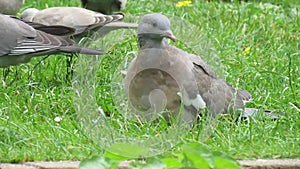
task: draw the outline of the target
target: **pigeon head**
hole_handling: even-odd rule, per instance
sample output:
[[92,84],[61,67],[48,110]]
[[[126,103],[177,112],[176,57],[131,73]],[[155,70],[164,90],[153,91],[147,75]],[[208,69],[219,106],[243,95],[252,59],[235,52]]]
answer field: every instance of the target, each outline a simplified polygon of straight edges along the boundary
[[38,14],[39,10],[35,8],[29,8],[25,10],[24,10],[20,17],[21,19],[27,21],[32,22],[34,17],[36,14],[37,12]]
[[144,16],[143,17],[140,22],[138,26],[138,36],[146,36],[155,39],[159,39],[168,38],[172,40],[172,41],[176,41],[176,37],[173,34],[170,27],[170,22],[168,18],[164,15],[159,13],[154,13],[152,14],[148,14]]

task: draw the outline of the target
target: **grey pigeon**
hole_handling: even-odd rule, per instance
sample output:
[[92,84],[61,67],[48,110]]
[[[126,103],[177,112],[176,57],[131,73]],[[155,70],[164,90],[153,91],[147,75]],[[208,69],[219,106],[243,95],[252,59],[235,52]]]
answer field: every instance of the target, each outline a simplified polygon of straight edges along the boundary
[[24,0],[0,0],[0,13],[10,15],[16,15],[22,6],[24,2]]
[[177,117],[179,111],[183,109],[183,115],[181,117],[184,121],[189,123],[196,119],[197,114],[202,108],[207,107],[213,118],[218,114],[224,114],[234,110],[244,110],[244,102],[249,100],[253,97],[247,91],[235,89],[225,81],[217,77],[213,71],[209,67],[199,56],[192,54],[186,52],[169,44],[165,39],[177,40],[170,29],[170,23],[168,18],[162,14],[156,13],[145,15],[141,20],[138,26],[138,41],[140,50],[137,56],[130,64],[126,75],[124,84],[125,88],[125,92],[132,107],[147,120],[153,119],[155,114],[165,108],[171,112],[162,115],[168,118],[170,116]]
[[137,27],[137,24],[133,23],[126,23],[119,21],[124,18],[124,14],[119,13],[111,15],[107,15],[89,10],[83,8],[75,7],[54,7],[40,10],[33,8],[29,8],[24,11],[21,15],[21,19],[25,21],[33,22],[38,23],[49,26],[57,25],[61,25],[73,28],[76,30],[74,35],[84,34],[91,30],[97,30],[106,25],[104,34],[112,30],[120,28],[126,28]]
[[81,0],[83,7],[85,7],[87,9],[99,12],[105,14],[112,14],[114,12],[119,12],[120,10],[125,8],[127,0]]
[[[104,53],[103,51],[80,47],[81,46],[75,46],[73,41],[68,38],[64,36],[58,36],[49,34],[45,32],[34,29],[33,27],[16,18],[11,17],[6,15],[0,14],[0,20],[1,24],[0,29],[0,35],[1,39],[0,44],[0,67],[7,67],[13,65],[17,65],[23,63],[30,62],[31,58],[36,56],[52,54],[64,52],[67,53],[78,53],[95,55],[99,55]],[[60,32],[59,27],[56,27],[57,31]]]

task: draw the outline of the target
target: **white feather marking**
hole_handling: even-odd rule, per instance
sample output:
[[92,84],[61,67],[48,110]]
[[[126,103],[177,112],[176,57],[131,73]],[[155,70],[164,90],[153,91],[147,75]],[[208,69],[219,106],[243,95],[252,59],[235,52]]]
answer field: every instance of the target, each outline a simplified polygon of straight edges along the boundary
[[12,50],[11,51],[9,55],[22,55],[26,54],[31,53],[42,51],[52,49],[58,46],[51,46],[48,44],[42,44],[35,42],[37,41],[31,40],[27,40],[20,43]]
[[202,98],[200,94],[197,94],[196,98],[192,99],[190,99],[186,91],[185,90],[184,88],[183,90],[183,94],[180,92],[177,93],[177,95],[178,95],[182,98],[183,104],[187,106],[191,106],[191,105],[197,109],[197,110],[202,109],[206,107],[206,103],[205,102]]
[[31,53],[42,51],[51,49],[52,48],[41,46],[36,46],[32,47],[28,47],[30,48],[26,47],[28,48],[24,47],[17,47],[12,50],[11,51],[9,55],[21,55]]
[[46,46],[18,46],[20,47],[15,47],[14,50],[19,50],[30,49],[41,50],[54,48],[56,46],[50,46],[52,47]]
[[253,99],[254,98],[251,98],[247,100],[242,100],[244,104],[251,102]]
[[15,54],[16,55],[26,53],[35,52],[35,50],[31,48],[30,49],[28,48],[26,49],[20,50],[16,49],[15,51],[15,49],[10,52],[10,55],[14,55]]

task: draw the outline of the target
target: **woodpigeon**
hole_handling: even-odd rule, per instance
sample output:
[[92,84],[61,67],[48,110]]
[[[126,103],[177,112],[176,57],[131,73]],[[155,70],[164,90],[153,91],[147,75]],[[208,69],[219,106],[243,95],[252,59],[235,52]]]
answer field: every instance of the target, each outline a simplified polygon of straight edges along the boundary
[[[30,61],[32,57],[43,55],[53,54],[62,52],[69,53],[78,53],[95,55],[99,55],[104,53],[103,51],[86,48],[74,45],[74,41],[64,36],[58,36],[54,35],[38,30],[26,23],[16,18],[11,17],[6,15],[0,14],[0,20],[1,24],[0,29],[0,67],[7,67],[13,65],[17,65],[21,63],[25,63]],[[57,27],[49,27],[57,30],[57,31],[49,29],[48,32],[64,32],[65,30],[61,31],[60,29],[64,29],[64,27],[55,26]],[[71,31],[68,27],[66,32]]]
[[24,2],[24,0],[0,0],[0,13],[10,15],[16,15],[20,9]]
[[176,47],[170,45],[165,38],[175,41],[176,39],[170,28],[170,23],[168,18],[164,15],[157,13],[144,15],[138,26],[138,37],[139,51],[137,57],[133,59],[129,66],[124,82],[125,92],[130,104],[134,111],[148,120],[157,118],[153,116],[163,109],[168,109],[167,113],[162,114],[168,119],[169,116],[178,117],[178,112],[183,112],[181,119],[189,123],[196,119],[196,117],[202,108],[207,107],[211,116],[214,117],[218,114],[224,114],[236,110],[244,110],[244,101],[248,101],[253,97],[245,90],[239,90],[234,88],[222,79],[218,78],[214,72],[210,68],[199,56],[188,53]]
[[121,28],[136,28],[138,24],[132,23],[127,23],[119,21],[124,18],[124,14],[118,13],[111,15],[107,15],[89,10],[83,8],[75,7],[54,7],[40,10],[33,8],[29,8],[24,11],[21,15],[21,19],[27,21],[38,23],[45,25],[61,25],[74,28],[76,30],[74,35],[84,34],[91,30],[95,31],[105,26],[105,31],[100,33],[107,34],[109,31]]
[[119,12],[120,10],[125,8],[127,0],[81,0],[82,4],[82,6],[86,8],[87,9],[99,12],[105,14],[112,14],[114,12]]

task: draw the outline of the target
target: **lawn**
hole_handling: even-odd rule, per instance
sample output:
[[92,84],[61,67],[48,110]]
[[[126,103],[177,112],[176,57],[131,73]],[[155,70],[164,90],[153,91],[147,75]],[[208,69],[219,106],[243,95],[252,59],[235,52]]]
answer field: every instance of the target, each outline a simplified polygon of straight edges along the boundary
[[[203,142],[214,150],[222,151],[237,159],[274,158],[300,158],[300,152],[300,22],[300,4],[297,0],[249,2],[240,2],[227,3],[215,1],[210,2],[197,0],[193,1],[191,6],[177,7],[175,1],[167,0],[163,2],[158,0],[129,0],[126,8],[123,12],[128,16],[127,20],[138,20],[138,16],[153,12],[160,12],[171,17],[173,32],[179,41],[175,45],[200,55],[209,63],[218,74],[235,87],[248,90],[255,98],[247,106],[273,111],[277,113],[285,112],[284,117],[274,121],[266,118],[256,119],[251,119],[245,122],[234,122],[226,118],[222,119],[209,138],[203,139],[200,126],[186,132],[181,142]],[[69,56],[60,55],[34,59],[31,63],[5,69],[1,69],[0,106],[0,162],[36,161],[43,160],[79,160],[103,153],[103,147],[110,138],[104,139],[109,134],[118,134],[136,138],[161,132],[159,127],[146,124],[142,126],[135,122],[126,119],[126,113],[119,105],[122,92],[116,90],[115,82],[121,82],[119,75],[127,58],[131,58],[138,49],[134,31],[119,31],[100,40],[93,37],[90,46],[108,51],[107,55],[97,57],[91,56],[82,56],[74,62],[75,71],[73,79],[66,79],[67,66],[66,61]],[[78,115],[87,119],[95,117],[97,107],[101,107],[104,113],[109,114],[110,124],[115,131],[109,131],[101,126],[95,127],[94,131],[84,132],[92,125],[88,122],[80,123],[78,119]],[[43,8],[57,6],[80,6],[79,0],[38,0],[27,0],[21,11],[29,7]],[[181,148],[174,148],[167,153],[176,153]],[[83,93],[75,93],[74,89]],[[84,64],[89,62],[88,67]]]

